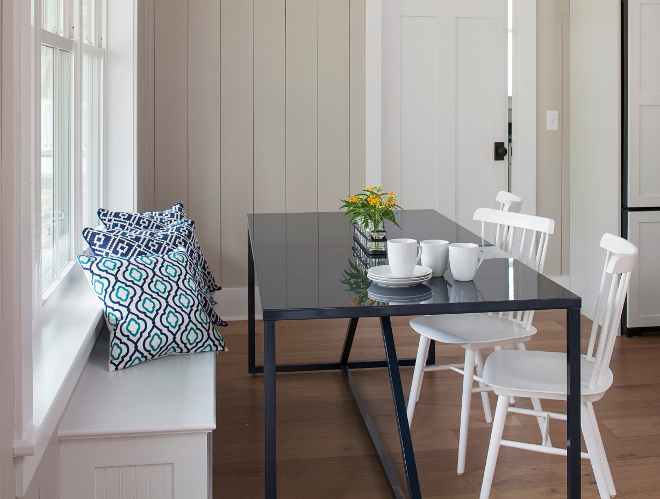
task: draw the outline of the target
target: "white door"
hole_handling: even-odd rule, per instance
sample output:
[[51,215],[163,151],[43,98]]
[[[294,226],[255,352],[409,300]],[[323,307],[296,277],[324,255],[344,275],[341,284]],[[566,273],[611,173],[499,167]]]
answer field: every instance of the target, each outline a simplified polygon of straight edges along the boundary
[[660,244],[660,211],[655,211],[628,212],[628,239],[637,246],[639,251],[637,264],[631,275],[627,305],[627,327],[631,328],[640,327],[656,327],[660,325],[660,295],[657,291],[660,278],[660,264],[658,264],[657,249]]
[[628,4],[628,133],[628,207],[660,207],[660,142],[658,138],[660,134],[660,28],[660,0],[631,0]]
[[478,233],[481,225],[472,220],[473,212],[480,207],[495,207],[495,197],[498,191],[507,189],[508,175],[507,160],[494,161],[494,142],[508,142],[507,67],[507,0],[383,0],[382,73],[382,178],[384,187],[400,193],[398,201],[405,209],[433,208],[466,227]]

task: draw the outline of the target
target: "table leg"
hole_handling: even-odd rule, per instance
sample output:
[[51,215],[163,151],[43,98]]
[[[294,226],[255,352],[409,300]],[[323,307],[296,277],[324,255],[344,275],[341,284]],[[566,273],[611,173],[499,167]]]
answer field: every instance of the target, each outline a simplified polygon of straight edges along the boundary
[[431,365],[435,365],[436,359],[435,361],[436,349],[436,341],[432,340],[430,342],[429,349],[427,357],[427,361],[426,365],[428,366]]
[[340,362],[341,365],[347,365],[355,334],[358,322],[358,318],[350,318],[349,321],[346,334],[345,341]]
[[255,336],[256,332],[255,327],[255,272],[251,241],[248,232],[248,372],[256,376],[255,365]]
[[275,499],[277,495],[276,448],[276,366],[275,343],[275,321],[264,321],[264,417],[265,439],[265,495],[266,499]]
[[580,353],[580,309],[567,309],[567,419],[567,498],[572,499],[579,499],[581,495],[581,399],[580,391],[581,381],[580,366],[581,362]]
[[404,394],[402,388],[398,363],[396,353],[390,318],[388,317],[381,317],[381,326],[391,384],[392,393],[393,397],[405,469],[408,482],[409,492],[411,499],[421,499],[421,494],[413,449],[412,441],[407,417]]

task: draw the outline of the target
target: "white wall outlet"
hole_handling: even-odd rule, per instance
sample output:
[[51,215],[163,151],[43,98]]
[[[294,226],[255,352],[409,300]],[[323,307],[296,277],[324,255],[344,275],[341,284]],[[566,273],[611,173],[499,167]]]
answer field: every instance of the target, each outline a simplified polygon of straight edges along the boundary
[[547,130],[558,130],[558,111],[547,111]]

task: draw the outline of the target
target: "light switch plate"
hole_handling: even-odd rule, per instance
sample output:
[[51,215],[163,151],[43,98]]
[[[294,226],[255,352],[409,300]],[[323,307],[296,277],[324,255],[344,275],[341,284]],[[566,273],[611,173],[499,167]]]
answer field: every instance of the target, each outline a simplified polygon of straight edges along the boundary
[[558,111],[547,111],[547,130],[558,130]]

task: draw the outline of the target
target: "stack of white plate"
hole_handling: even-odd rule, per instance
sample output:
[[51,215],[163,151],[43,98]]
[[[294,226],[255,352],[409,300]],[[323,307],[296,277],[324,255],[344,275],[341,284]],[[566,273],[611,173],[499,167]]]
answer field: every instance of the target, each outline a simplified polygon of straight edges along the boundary
[[429,280],[432,276],[432,269],[424,266],[416,266],[411,277],[395,277],[393,276],[389,265],[382,265],[380,266],[370,268],[367,275],[371,281],[381,286],[393,288],[396,287],[410,287],[422,284]]

